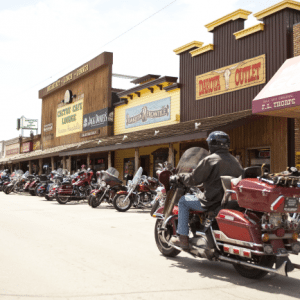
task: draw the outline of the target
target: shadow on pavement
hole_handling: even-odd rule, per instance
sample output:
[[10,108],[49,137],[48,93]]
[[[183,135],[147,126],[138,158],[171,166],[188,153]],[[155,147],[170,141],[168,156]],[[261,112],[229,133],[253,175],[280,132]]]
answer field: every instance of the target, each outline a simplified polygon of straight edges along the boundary
[[[199,277],[204,278],[210,278],[230,283],[239,286],[241,286],[273,294],[277,294],[281,295],[290,296],[300,299],[300,279],[282,276],[274,274],[269,274],[263,278],[258,280],[244,278],[237,273],[231,264],[217,262],[213,262],[202,259],[182,257],[179,256],[175,258],[165,258],[172,261],[173,261],[171,267],[185,269],[189,273],[199,273]],[[299,272],[295,271],[288,274],[291,276],[293,272],[297,273],[299,276]]]

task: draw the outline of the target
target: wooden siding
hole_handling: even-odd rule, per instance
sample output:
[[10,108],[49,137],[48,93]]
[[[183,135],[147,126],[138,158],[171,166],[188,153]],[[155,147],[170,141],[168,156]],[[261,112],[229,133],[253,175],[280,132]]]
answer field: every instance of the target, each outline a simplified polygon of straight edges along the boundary
[[235,112],[243,110],[251,109],[253,99],[264,86],[264,84],[196,101],[195,80],[196,76],[226,66],[254,57],[264,54],[266,54],[266,68],[267,82],[271,78],[286,59],[293,56],[293,38],[292,36],[293,24],[300,22],[300,12],[290,9],[286,9],[264,18],[265,30],[257,32],[243,38],[236,40],[233,33],[244,29],[244,20],[231,21],[215,28],[213,32],[214,36],[213,38],[214,50],[192,57],[188,51],[180,54],[180,78],[179,82],[183,84],[181,91],[181,122]]
[[[162,126],[170,125],[178,123],[175,116],[180,114],[180,90],[178,89],[172,90],[168,92],[164,90],[161,90],[157,87],[154,88],[154,93],[143,89],[140,93],[140,97],[134,96],[132,100],[128,99],[128,103],[115,108],[114,135],[131,132],[138,131],[146,129],[155,128]],[[171,96],[171,119],[167,121],[159,122],[151,124],[129,128],[127,130],[125,127],[125,113],[126,109],[130,108],[162,99],[166,98]]]
[[[81,78],[81,79],[71,83],[43,98],[42,109],[42,123],[41,127],[43,146],[44,149],[61,145],[70,144],[98,137],[94,136],[82,138],[80,136],[80,132],[56,138],[56,121],[57,105],[61,102],[64,97],[64,93],[68,89],[72,91],[73,95],[79,95],[84,94],[83,111],[83,115],[89,113],[108,107],[111,107],[111,65],[104,65],[98,69]],[[98,136],[103,136],[112,135],[113,130],[112,126],[108,126],[100,128],[100,133]],[[53,129],[47,133],[43,131],[45,125],[49,124],[53,122]]]
[[247,124],[234,129],[227,132],[231,139],[231,148],[236,152],[242,153],[242,158],[243,166],[246,167],[247,149],[255,148],[270,147],[271,149],[271,172],[280,172],[285,170],[288,165],[288,151],[287,147],[288,131],[288,118],[272,117],[262,117],[253,121],[252,121]]

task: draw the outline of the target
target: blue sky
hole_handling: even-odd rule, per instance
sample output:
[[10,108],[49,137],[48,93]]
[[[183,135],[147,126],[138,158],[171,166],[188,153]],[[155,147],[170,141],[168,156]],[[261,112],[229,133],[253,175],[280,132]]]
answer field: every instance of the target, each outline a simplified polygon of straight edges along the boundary
[[[212,42],[212,34],[207,32],[205,25],[239,8],[249,10],[255,13],[281,1],[275,0],[263,1],[212,0],[208,1],[200,0],[126,0],[32,0],[24,1],[12,0],[8,1],[0,0],[0,76],[1,100],[0,120],[1,132],[0,141],[16,137],[20,134],[16,129],[16,119],[23,115],[28,118],[41,119],[41,101],[38,97],[38,90],[46,86],[104,51],[114,52],[113,72],[137,76],[152,74],[178,76],[179,70],[179,58],[173,53],[174,49],[194,40],[202,41],[206,44]],[[132,86],[128,80],[113,79],[113,88],[128,88]],[[246,23],[246,28],[259,22],[251,15]],[[133,29],[110,43],[108,43],[132,27]],[[162,10],[147,20],[141,22],[160,10]]]

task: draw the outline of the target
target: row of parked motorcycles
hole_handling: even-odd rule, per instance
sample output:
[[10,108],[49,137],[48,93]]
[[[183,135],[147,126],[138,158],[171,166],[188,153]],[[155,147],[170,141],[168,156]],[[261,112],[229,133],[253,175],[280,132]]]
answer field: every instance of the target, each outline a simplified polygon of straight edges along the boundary
[[[66,174],[59,170],[52,174],[54,182],[48,190],[48,200],[55,198],[60,204],[83,199],[88,199],[88,203],[93,209],[105,202],[112,204],[119,212],[125,212],[131,207],[151,207],[150,215],[157,219],[154,228],[154,236],[157,247],[161,254],[168,257],[176,257],[182,250],[195,257],[217,262],[226,262],[232,265],[241,276],[253,279],[259,279],[270,273],[287,276],[287,273],[300,268],[300,265],[291,262],[289,256],[300,254],[300,243],[298,239],[300,228],[300,172],[295,168],[289,168],[281,173],[273,174],[266,172],[263,167],[250,167],[245,169],[244,175],[239,178],[234,178],[227,176],[221,177],[222,184],[224,189],[224,197],[220,206],[211,211],[190,211],[188,220],[189,226],[189,249],[184,249],[171,243],[171,237],[176,235],[178,223],[178,202],[183,195],[190,194],[200,195],[203,187],[186,187],[179,181],[173,179],[175,174],[191,173],[197,166],[201,160],[207,156],[208,152],[202,148],[194,147],[185,151],[175,169],[167,163],[161,165],[157,171],[158,179],[144,176],[142,168],[139,168],[134,177],[125,187],[119,179],[119,172],[113,168],[98,172],[95,181],[91,170],[83,170],[73,175]],[[8,181],[7,187],[1,188],[8,194],[10,190],[17,192],[26,186],[17,183],[23,175],[16,171],[10,182],[2,175],[2,181]]]
[[115,168],[111,167],[106,170],[100,171],[95,174],[93,170],[89,169],[83,169],[72,175],[66,170],[60,169],[52,171],[47,175],[30,175],[28,171],[25,174],[22,170],[18,170],[9,175],[9,170],[0,171],[1,180],[0,181],[0,190],[7,194],[13,193],[28,193],[33,196],[45,197],[48,201],[55,200],[62,205],[72,201],[79,201],[87,199],[89,205],[93,208],[98,207],[101,203],[105,202],[112,205],[120,212],[124,212],[132,207],[141,208],[150,208],[156,203],[162,203],[166,194],[164,193],[165,189],[158,179],[142,175],[143,170],[140,166],[132,181],[129,180],[127,186],[123,186],[123,181],[119,179],[119,173]]

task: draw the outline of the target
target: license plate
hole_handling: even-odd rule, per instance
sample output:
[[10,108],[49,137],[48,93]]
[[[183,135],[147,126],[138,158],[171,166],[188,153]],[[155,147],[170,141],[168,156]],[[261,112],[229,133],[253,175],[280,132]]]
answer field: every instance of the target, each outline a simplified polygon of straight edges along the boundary
[[299,198],[286,198],[285,201],[284,210],[287,211],[297,211],[298,208]]

